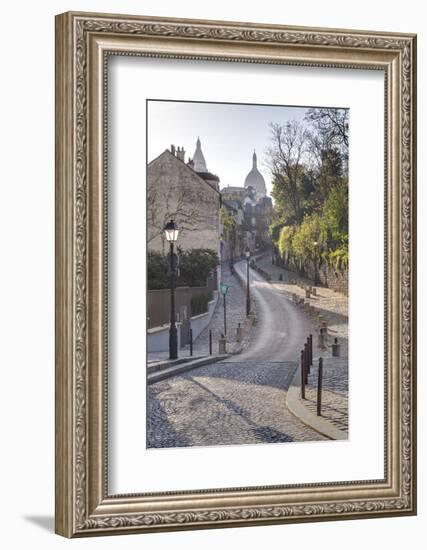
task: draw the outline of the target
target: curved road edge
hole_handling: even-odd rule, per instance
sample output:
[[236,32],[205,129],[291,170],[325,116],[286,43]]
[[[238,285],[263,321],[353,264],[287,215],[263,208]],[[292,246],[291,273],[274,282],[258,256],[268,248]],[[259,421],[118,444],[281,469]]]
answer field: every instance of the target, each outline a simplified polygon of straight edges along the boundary
[[331,440],[348,440],[349,438],[347,433],[334,426],[327,420],[314,414],[301,402],[300,395],[301,375],[300,370],[298,367],[287,392],[286,401],[286,405],[291,413],[302,422],[317,432]]

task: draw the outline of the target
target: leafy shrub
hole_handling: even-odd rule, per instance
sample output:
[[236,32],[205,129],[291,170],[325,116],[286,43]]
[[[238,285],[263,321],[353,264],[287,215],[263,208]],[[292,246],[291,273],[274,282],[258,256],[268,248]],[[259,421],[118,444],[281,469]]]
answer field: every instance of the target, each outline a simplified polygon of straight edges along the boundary
[[178,280],[179,286],[188,286],[192,287],[197,286],[205,286],[207,278],[211,275],[212,271],[218,266],[219,262],[217,253],[209,249],[199,248],[201,249],[192,249],[185,251],[179,251],[179,268],[180,274]]
[[147,267],[148,289],[151,290],[170,288],[170,279],[168,272],[167,257],[159,252],[149,251],[147,258]]
[[[211,275],[212,271],[219,265],[218,255],[210,249],[193,249],[186,251],[182,251],[178,248],[179,264],[179,268],[176,286],[205,286],[207,278]],[[167,256],[158,252],[150,251],[147,258],[147,262],[148,290],[162,289],[170,288],[170,276]]]

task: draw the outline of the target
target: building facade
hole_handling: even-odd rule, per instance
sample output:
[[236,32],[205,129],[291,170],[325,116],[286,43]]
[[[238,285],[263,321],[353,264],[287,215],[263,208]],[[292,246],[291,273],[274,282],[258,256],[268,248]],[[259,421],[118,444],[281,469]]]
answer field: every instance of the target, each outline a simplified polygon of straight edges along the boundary
[[179,238],[177,244],[183,251],[196,248],[208,248],[220,254],[220,240],[219,242],[221,196],[219,190],[219,178],[208,171],[201,147],[200,139],[198,139],[194,156],[185,163],[185,149],[173,145],[148,164],[147,171],[147,240],[148,250],[167,253],[167,246],[164,235],[164,228],[167,222],[172,219],[179,225]]

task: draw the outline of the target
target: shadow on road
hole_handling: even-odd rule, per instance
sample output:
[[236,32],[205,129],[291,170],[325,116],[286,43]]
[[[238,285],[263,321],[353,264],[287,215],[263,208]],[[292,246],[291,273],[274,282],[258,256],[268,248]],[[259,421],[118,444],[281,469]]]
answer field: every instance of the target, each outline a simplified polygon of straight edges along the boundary
[[[154,387],[150,387],[149,392],[147,419],[147,448],[181,447],[190,446],[191,444],[184,436],[176,431],[169,420],[167,412],[157,396],[158,391]],[[161,430],[158,429],[161,425]]]
[[277,442],[288,442],[293,441],[293,438],[282,432],[276,430],[268,426],[260,426],[253,422],[250,417],[250,414],[242,407],[230,400],[222,398],[213,392],[205,385],[191,377],[191,381],[198,386],[205,392],[209,394],[214,400],[230,409],[233,413],[238,415],[243,418],[248,425],[251,426],[253,434],[259,442],[268,442],[272,443]]

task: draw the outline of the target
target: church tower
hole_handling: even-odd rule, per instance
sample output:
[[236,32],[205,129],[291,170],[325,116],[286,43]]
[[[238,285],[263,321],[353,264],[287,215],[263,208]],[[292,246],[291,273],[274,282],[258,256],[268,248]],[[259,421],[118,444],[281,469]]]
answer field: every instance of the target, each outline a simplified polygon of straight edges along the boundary
[[214,174],[208,171],[205,158],[202,151],[200,138],[198,137],[197,139],[195,152],[189,164],[194,171],[203,179],[216,189],[219,190],[219,178]]
[[193,169],[197,172],[204,173],[208,172],[205,159],[201,148],[201,142],[199,136],[197,139],[196,145],[196,149],[192,159],[194,164],[194,168]]

